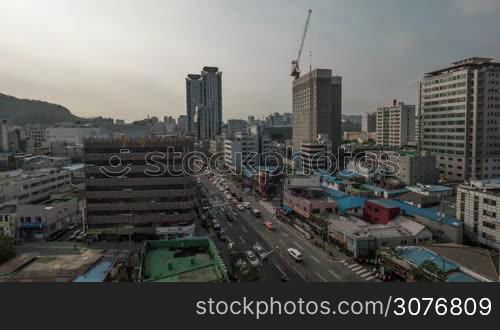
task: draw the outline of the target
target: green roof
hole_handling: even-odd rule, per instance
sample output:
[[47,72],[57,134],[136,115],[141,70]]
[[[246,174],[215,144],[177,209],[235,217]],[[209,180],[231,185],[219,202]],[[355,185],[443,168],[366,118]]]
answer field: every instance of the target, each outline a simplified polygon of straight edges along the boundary
[[227,270],[218,254],[217,250],[213,242],[207,238],[196,238],[192,239],[161,241],[147,241],[144,246],[142,255],[140,275],[140,280],[146,282],[218,282],[227,281]]

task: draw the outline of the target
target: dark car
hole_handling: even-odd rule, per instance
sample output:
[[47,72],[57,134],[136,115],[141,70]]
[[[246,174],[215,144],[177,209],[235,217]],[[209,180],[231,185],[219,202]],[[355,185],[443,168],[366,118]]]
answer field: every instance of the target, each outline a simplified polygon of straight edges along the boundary
[[219,233],[218,238],[220,241],[224,242],[228,241],[228,239],[227,235],[223,232],[221,233]]
[[226,213],[226,217],[227,221],[232,222],[236,221],[235,220],[234,216],[232,214],[228,213]]

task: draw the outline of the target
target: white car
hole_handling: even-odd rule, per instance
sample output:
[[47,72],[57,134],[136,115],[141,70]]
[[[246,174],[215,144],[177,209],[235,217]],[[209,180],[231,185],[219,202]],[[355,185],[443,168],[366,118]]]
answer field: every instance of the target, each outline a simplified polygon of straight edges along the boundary
[[252,208],[251,207],[251,204],[248,202],[243,202],[243,206],[248,209]]
[[293,248],[290,248],[287,250],[290,256],[297,262],[301,262],[303,258],[302,254],[297,249]]
[[244,211],[245,209],[245,208],[242,204],[238,204],[236,207],[241,211]]
[[255,267],[259,267],[260,265],[260,263],[258,259],[253,251],[250,250],[246,252],[246,256],[248,261],[251,265]]

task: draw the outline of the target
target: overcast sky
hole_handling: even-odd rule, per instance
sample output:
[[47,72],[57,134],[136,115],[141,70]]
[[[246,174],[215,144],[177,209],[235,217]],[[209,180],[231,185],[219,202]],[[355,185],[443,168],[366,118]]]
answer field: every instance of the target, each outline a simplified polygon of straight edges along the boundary
[[465,57],[476,56],[500,58],[500,0],[341,0],[307,1],[172,0],[4,0],[0,4],[0,92],[23,98],[39,99],[61,104],[80,116],[108,116],[130,120],[142,119],[148,114],[162,117],[166,115],[178,116],[185,113],[185,77],[187,73],[198,73],[204,65],[219,66],[223,73],[224,118],[245,118],[251,114],[261,118],[272,112],[291,112],[291,91],[290,62],[296,55],[308,8],[314,10],[302,62],[302,69],[308,68],[311,49],[313,67],[332,68],[335,74],[343,76],[343,113],[358,114],[373,110],[395,98],[410,103],[416,103],[417,81],[425,72]]

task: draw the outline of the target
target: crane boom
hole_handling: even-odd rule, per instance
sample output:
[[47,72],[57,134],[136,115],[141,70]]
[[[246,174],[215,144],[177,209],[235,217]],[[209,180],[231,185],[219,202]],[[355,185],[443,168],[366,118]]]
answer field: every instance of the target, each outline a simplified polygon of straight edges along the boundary
[[303,49],[309,26],[312,13],[312,9],[309,9],[307,18],[304,30],[302,37],[300,46],[297,57],[296,59],[292,61],[292,69],[291,76],[293,76],[297,80],[300,76],[300,70],[299,65],[302,54]]

